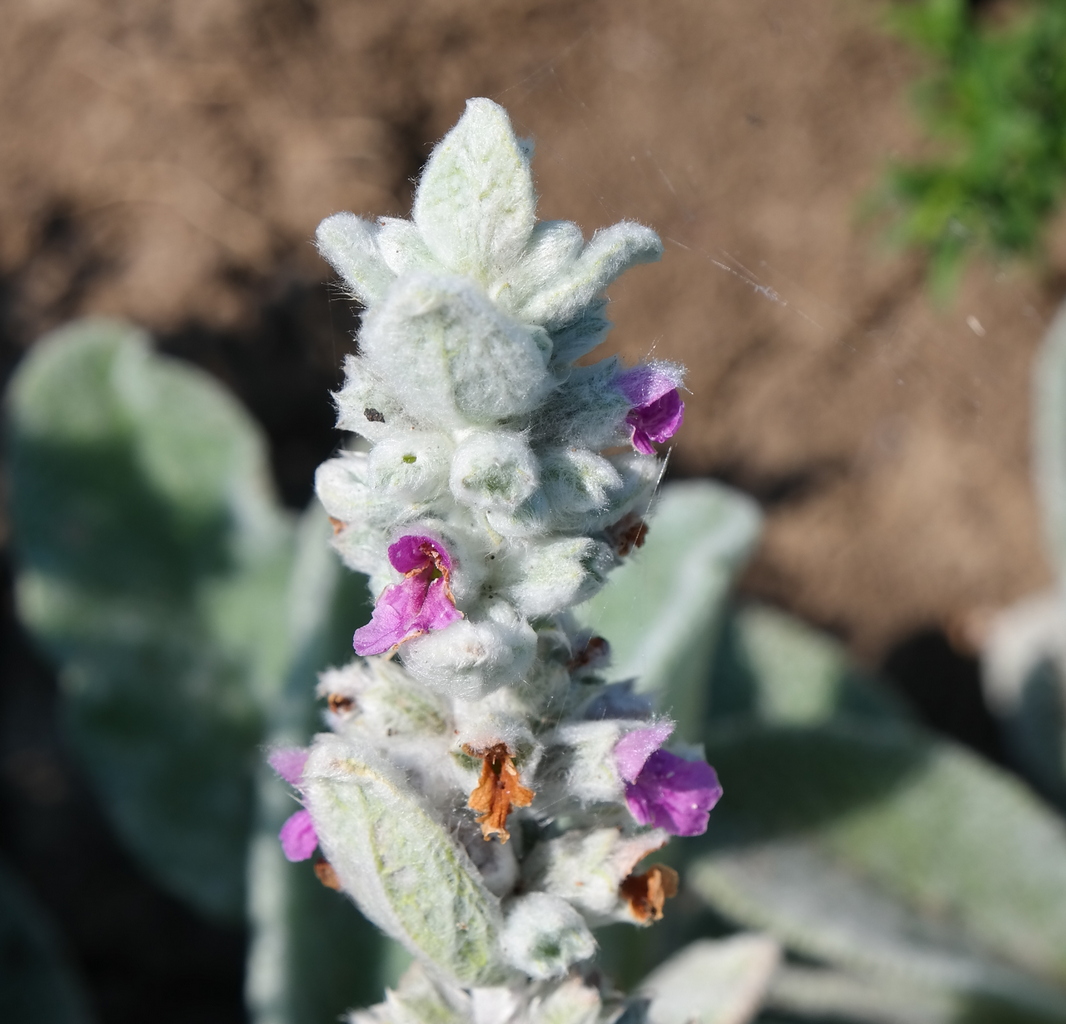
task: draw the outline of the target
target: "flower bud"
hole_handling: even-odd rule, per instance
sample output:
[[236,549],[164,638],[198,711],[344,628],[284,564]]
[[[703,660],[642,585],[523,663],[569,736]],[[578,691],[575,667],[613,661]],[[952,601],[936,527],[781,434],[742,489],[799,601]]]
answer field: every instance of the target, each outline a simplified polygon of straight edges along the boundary
[[414,681],[393,661],[372,659],[354,661],[343,668],[326,670],[320,677],[317,693],[330,701],[331,723],[338,732],[355,738],[360,735],[376,742],[384,737],[428,737],[444,735],[450,728],[450,718],[447,707],[440,697]]
[[562,977],[572,964],[590,958],[596,950],[596,942],[581,915],[565,899],[542,892],[535,892],[515,900],[509,910],[501,940],[503,955],[510,964],[531,977],[541,979]]
[[633,921],[629,904],[620,891],[621,884],[630,875],[637,863],[650,853],[663,847],[669,838],[665,831],[653,830],[625,838],[617,827],[586,830],[574,830],[552,840],[538,844],[525,864],[523,874],[527,888],[544,891],[565,899],[586,915],[593,926],[614,920]]
[[329,516],[346,523],[359,519],[370,518],[372,513],[379,505],[379,499],[369,487],[367,481],[367,456],[363,453],[351,452],[329,460],[319,465],[315,475],[315,492]]
[[451,441],[444,434],[411,432],[380,440],[369,453],[366,478],[369,486],[397,501],[423,503],[437,497],[447,485],[452,449]]
[[617,468],[604,457],[586,449],[576,448],[564,448],[549,452],[542,461],[541,479],[545,496],[555,516],[578,519],[588,513],[605,511],[611,506],[612,496],[623,490],[623,479]]
[[389,389],[370,369],[362,358],[350,355],[345,358],[345,383],[341,390],[334,395],[338,411],[337,429],[351,431],[375,441],[391,435],[400,429],[410,429],[414,424],[404,413],[402,407]]
[[451,464],[450,485],[456,501],[479,509],[512,511],[525,501],[537,488],[539,468],[536,457],[520,435],[503,431],[476,431],[464,438],[457,447]]
[[374,577],[388,572],[388,563],[385,551],[386,534],[384,524],[390,520],[390,509],[381,502],[380,496],[367,486],[367,456],[362,453],[348,453],[321,464],[315,473],[315,490],[319,500],[334,523],[335,531],[333,544],[348,567]]
[[565,537],[557,540],[533,541],[517,547],[501,562],[500,573],[503,579],[499,592],[525,616],[530,618],[549,615],[563,610],[590,597],[600,589],[617,560],[611,548],[606,544],[587,537]]
[[447,629],[421,636],[405,644],[401,653],[405,667],[414,676],[430,688],[462,700],[477,700],[501,686],[516,683],[524,677],[532,665],[537,645],[536,634],[526,621],[520,617],[512,606],[500,601],[489,606],[483,616],[473,616],[452,624]]
[[624,420],[633,403],[617,386],[619,364],[615,357],[591,365],[570,368],[565,379],[548,397],[536,417],[535,434],[547,442],[598,450],[625,442],[627,435]]

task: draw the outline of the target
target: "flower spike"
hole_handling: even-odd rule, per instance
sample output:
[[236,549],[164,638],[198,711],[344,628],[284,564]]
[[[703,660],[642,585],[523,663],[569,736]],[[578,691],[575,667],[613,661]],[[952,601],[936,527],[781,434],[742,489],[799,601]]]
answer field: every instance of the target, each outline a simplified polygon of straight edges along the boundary
[[412,219],[367,221],[343,212],[322,221],[316,244],[366,311],[337,401],[340,427],[364,438],[316,471],[316,492],[333,525],[333,545],[348,567],[366,575],[376,599],[371,620],[353,633],[357,660],[322,675],[328,729],[306,750],[274,751],[270,762],[305,804],[281,828],[282,851],[290,861],[315,857],[314,872],[411,953],[417,964],[384,1004],[351,1017],[352,1024],[404,1024],[417,1019],[646,1024],[643,1002],[623,1003],[574,971],[597,950],[592,928],[614,921],[643,926],[660,919],[679,882],[670,867],[640,864],[672,836],[700,834],[722,790],[712,767],[663,750],[675,726],[652,711],[652,695],[611,673],[609,641],[584,629],[573,614],[643,542],[661,467],[654,448],[675,435],[683,420],[682,368],[662,361],[622,369],[616,357],[584,362],[608,332],[605,289],[627,268],[659,259],[663,247],[652,229],[626,221],[585,236],[575,223],[537,222],[529,143],[517,138],[505,111],[488,99],[475,99],[431,156],[417,188]]

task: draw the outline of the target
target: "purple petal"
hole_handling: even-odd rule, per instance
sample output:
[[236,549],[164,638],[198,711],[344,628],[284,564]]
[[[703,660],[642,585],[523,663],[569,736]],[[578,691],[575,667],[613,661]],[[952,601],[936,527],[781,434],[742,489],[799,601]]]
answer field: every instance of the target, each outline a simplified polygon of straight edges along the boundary
[[388,555],[390,562],[397,571],[406,574],[420,570],[434,568],[438,559],[442,568],[447,572],[452,566],[451,559],[444,547],[440,542],[430,537],[421,535],[404,535],[388,547]]
[[615,379],[615,384],[633,406],[625,420],[632,430],[631,440],[636,450],[644,454],[655,454],[653,443],[660,443],[675,435],[682,422],[685,407],[678,390],[682,372],[668,364],[645,364],[620,373]]
[[678,392],[674,390],[648,406],[631,410],[627,415],[626,421],[632,429],[631,442],[637,451],[647,455],[656,454],[652,442],[662,442],[673,436],[679,428],[683,420],[684,404],[681,400]]
[[442,629],[463,616],[456,608],[445,580],[442,576],[429,582],[429,572],[420,572],[386,588],[379,597],[370,622],[356,631],[353,638],[353,645],[357,653],[364,656],[383,653],[408,640],[432,630]]
[[648,434],[639,428],[634,427],[631,436],[631,442],[636,451],[642,454],[649,455],[655,455],[656,451]]
[[614,378],[614,384],[635,408],[652,404],[671,391],[677,389],[682,379],[682,371],[668,364],[641,364],[619,374]]
[[457,610],[449,593],[446,582],[443,578],[438,578],[430,584],[420,609],[411,627],[421,633],[444,628],[462,617],[462,613]]
[[318,838],[308,810],[300,810],[291,815],[282,826],[279,835],[284,855],[291,862],[306,860],[312,855],[318,844]]
[[353,645],[356,653],[363,656],[384,653],[419,632],[415,624],[419,616],[429,589],[428,574],[421,573],[387,587],[379,596],[369,623],[354,632]]
[[269,755],[268,762],[277,774],[292,786],[298,786],[301,780],[304,768],[309,755],[309,750],[302,748],[283,748],[276,750]]
[[635,408],[627,415],[626,422],[653,441],[661,443],[674,435],[682,424],[684,413],[684,404],[676,388],[647,405]]
[[674,723],[664,721],[647,728],[634,730],[626,735],[615,745],[613,753],[616,767],[620,776],[625,782],[630,783],[637,779],[652,753],[659,749],[673,731]]
[[706,831],[709,814],[722,795],[722,789],[714,769],[704,761],[688,761],[661,749],[651,754],[636,780],[626,787],[626,800],[633,817],[640,823],[662,828],[674,835],[685,836],[699,835]]

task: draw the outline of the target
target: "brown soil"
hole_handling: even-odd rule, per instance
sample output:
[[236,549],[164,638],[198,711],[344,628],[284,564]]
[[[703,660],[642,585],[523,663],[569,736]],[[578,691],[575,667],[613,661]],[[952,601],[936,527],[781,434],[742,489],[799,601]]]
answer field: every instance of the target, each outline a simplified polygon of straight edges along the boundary
[[[326,270],[308,242],[319,219],[341,208],[368,214],[405,214],[417,168],[472,94],[504,102],[520,131],[537,139],[542,216],[577,219],[588,231],[626,216],[653,224],[668,242],[662,264],[637,270],[615,289],[615,348],[633,359],[651,352],[689,364],[691,397],[671,469],[718,476],[757,496],[767,511],[767,532],[744,586],[838,631],[867,661],[972,611],[1004,604],[1048,580],[1029,475],[1028,367],[1056,298],[1055,286],[1027,271],[974,268],[950,308],[931,307],[916,260],[887,254],[855,214],[887,158],[922,145],[905,98],[918,61],[878,28],[886,0],[683,0],[654,4],[628,0],[181,0],[11,0],[0,39],[0,366],[5,375],[40,332],[82,313],[121,314],[152,329],[164,348],[218,373],[248,404],[270,434],[280,489],[292,505],[308,499],[312,469],[336,444],[328,398],[356,318],[345,302],[331,300]],[[102,1020],[144,1020],[147,1005],[173,1007],[159,1019],[231,1020],[239,1015],[240,938],[202,930],[135,876],[89,809],[88,825],[18,773],[15,754],[36,749],[62,778],[67,766],[52,724],[36,738],[13,731],[20,721],[45,722],[46,679],[7,617],[4,790],[0,810],[13,838],[1,844],[59,918],[90,975]],[[137,927],[169,942],[185,928],[189,947],[212,952],[223,992],[209,1010],[209,984],[164,963],[169,945],[121,945]],[[119,899],[139,924],[99,931]],[[60,851],[93,849],[96,861],[74,873]],[[77,902],[88,884],[98,902]]]

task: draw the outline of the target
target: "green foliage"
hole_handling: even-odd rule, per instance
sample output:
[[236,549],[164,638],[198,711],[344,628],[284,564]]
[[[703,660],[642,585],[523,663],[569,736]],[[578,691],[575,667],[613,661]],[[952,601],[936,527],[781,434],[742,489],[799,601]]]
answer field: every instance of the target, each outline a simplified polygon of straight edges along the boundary
[[936,146],[936,155],[890,167],[880,202],[896,211],[895,239],[928,254],[930,284],[942,295],[950,291],[969,252],[983,250],[998,256],[1028,255],[1038,251],[1046,223],[1059,204],[1066,176],[1066,4],[1061,0],[1031,0],[1004,24],[990,24],[976,16],[967,0],[920,0],[894,6],[890,21],[897,32],[926,52],[932,67],[916,93],[918,109]]

